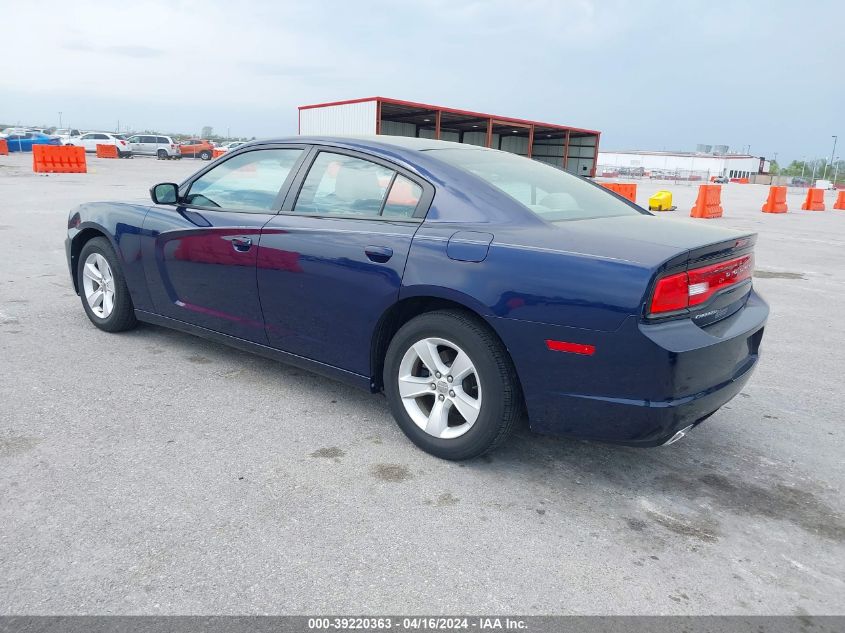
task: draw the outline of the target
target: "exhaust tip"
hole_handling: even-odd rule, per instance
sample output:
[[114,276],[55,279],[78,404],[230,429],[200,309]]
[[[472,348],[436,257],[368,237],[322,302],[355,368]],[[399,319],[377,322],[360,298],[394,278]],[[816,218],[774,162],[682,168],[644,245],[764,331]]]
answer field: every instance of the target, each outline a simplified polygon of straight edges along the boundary
[[674,443],[685,437],[688,432],[692,429],[694,425],[692,424],[677,432],[668,440],[662,446],[666,446]]

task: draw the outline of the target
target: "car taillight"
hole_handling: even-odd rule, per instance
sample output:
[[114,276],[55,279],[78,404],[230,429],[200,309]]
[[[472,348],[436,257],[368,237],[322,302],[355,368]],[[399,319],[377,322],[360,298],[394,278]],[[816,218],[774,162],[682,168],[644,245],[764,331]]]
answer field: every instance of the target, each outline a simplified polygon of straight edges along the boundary
[[683,309],[704,303],[717,292],[752,277],[754,262],[753,253],[741,257],[679,273],[669,275],[659,279],[655,287],[649,310],[649,314],[659,314]]
[[178,147],[174,144],[171,144],[170,147],[175,150]]
[[121,145],[125,146],[126,144],[126,142],[122,140],[119,141]]

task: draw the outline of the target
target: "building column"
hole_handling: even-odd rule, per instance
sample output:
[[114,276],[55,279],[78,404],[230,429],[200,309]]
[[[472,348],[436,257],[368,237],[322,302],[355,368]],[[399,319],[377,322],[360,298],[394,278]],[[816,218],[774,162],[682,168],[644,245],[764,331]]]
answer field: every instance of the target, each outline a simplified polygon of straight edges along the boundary
[[565,134],[564,143],[563,168],[566,171],[569,155],[570,132],[571,131],[567,129]]
[[533,148],[535,132],[535,127],[532,123],[529,130],[528,144],[527,153],[527,157],[530,158],[532,157]]
[[440,141],[441,137],[441,117],[442,111],[437,109],[435,116],[435,139]]
[[493,125],[493,119],[489,118],[487,122],[487,127],[485,147],[490,148],[492,147]]

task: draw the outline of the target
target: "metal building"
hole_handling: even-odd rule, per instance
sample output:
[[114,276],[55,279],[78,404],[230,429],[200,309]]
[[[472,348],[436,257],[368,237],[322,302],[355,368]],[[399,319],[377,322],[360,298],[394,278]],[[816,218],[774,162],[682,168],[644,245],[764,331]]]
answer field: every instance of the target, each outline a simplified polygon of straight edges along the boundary
[[299,133],[303,135],[372,135],[377,134],[438,139],[495,148],[532,158],[582,176],[595,176],[600,135],[598,131],[426,104],[378,97],[299,106]]

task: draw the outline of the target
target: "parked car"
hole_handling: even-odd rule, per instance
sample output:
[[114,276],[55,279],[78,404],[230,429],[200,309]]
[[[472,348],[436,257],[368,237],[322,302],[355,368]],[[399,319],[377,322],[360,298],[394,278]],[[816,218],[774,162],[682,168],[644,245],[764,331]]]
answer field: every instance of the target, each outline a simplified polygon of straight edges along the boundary
[[3,129],[0,133],[0,137],[4,138],[13,135],[21,135],[33,131],[29,129],[21,127],[8,127]]
[[179,148],[182,157],[200,158],[207,161],[212,159],[214,146],[209,140],[191,139],[180,143]]
[[69,144],[69,142],[80,137],[82,134],[78,129],[68,128],[57,128],[53,133],[53,135],[59,137],[63,144]]
[[30,131],[24,132],[16,132],[5,136],[8,148],[10,152],[27,152],[32,151],[33,145],[60,145],[62,141],[57,137],[49,136],[42,133]]
[[243,141],[233,141],[221,145],[218,147],[216,149],[225,153],[239,147],[246,143]]
[[118,149],[118,157],[123,158],[132,157],[132,152],[128,142],[117,134],[104,132],[88,132],[75,139],[72,139],[64,144],[84,147],[86,152],[96,152],[96,145],[115,145]]
[[729,180],[726,176],[720,175],[713,178],[713,183],[720,184],[725,184],[729,182]]
[[[533,430],[648,447],[674,442],[742,391],[756,365],[769,308],[751,284],[756,235],[710,225],[666,222],[595,184],[539,162],[500,151],[426,139],[299,137],[246,144],[204,167],[181,184],[163,183],[151,187],[152,204],[109,202],[83,204],[70,212],[66,248],[72,282],[90,321],[109,333],[130,329],[140,320],[180,330],[315,371],[373,392],[384,391],[397,424],[420,448],[445,459],[472,458],[500,444],[524,411]],[[98,353],[107,354],[107,342],[97,342]]]
[[170,137],[155,135],[140,134],[129,137],[128,142],[132,152],[135,155],[142,155],[157,156],[158,159],[171,159],[180,157],[180,148]]

